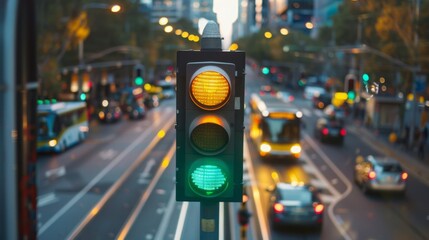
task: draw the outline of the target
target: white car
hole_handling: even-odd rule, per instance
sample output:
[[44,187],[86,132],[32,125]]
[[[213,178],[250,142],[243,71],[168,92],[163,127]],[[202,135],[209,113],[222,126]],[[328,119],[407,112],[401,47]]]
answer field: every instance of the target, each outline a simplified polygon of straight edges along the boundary
[[323,87],[319,86],[306,86],[303,94],[305,99],[312,100],[313,98],[313,96],[320,96],[318,95],[322,94],[326,93],[326,91]]

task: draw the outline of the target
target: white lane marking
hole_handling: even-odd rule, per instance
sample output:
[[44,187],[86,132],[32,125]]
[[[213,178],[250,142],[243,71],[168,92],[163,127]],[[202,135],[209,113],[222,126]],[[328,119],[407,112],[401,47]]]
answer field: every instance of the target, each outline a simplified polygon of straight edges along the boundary
[[255,172],[252,163],[251,156],[247,143],[246,138],[244,138],[244,160],[248,166],[249,176],[251,184],[252,192],[256,210],[257,218],[258,219],[260,224],[259,223],[260,230],[262,237],[263,240],[267,240],[271,238],[267,229],[269,228],[264,214],[260,197],[260,194],[257,183],[254,177],[255,176]]
[[[304,133],[304,137],[306,141],[310,144],[312,148],[322,159],[335,173],[343,182],[346,186],[346,191],[337,198],[335,198],[328,208],[328,214],[331,220],[334,224],[337,229],[343,237],[347,240],[351,240],[352,239],[345,228],[344,229],[343,223],[338,222],[337,218],[336,218],[334,213],[334,209],[336,205],[350,194],[352,190],[352,184],[347,178],[329,158],[317,145],[309,136],[308,134]],[[335,192],[339,193],[338,192],[335,188]],[[329,186],[333,187],[329,183]]]
[[176,191],[174,188],[173,190],[163,217],[161,221],[161,225],[159,227],[157,231],[154,239],[157,240],[161,240],[166,239],[164,236],[165,234],[174,209],[176,201],[175,200]]
[[[153,131],[147,131],[141,135],[130,145],[123,151],[112,161],[96,176],[78,193],[54,215],[40,228],[38,232],[38,236],[40,236],[60,218],[76,204],[86,194],[108,173],[118,164],[135,148],[141,145],[141,142],[148,137],[148,135]],[[169,123],[173,123],[175,119],[173,118]],[[150,128],[153,130],[154,128]],[[166,125],[169,126],[171,125]]]
[[98,154],[103,161],[104,159],[104,161],[113,159],[114,157],[117,153],[116,151],[112,149],[107,149],[109,150],[104,150],[102,151]]
[[325,189],[328,189],[330,193],[331,193],[337,198],[341,195],[329,182],[323,174],[319,171],[315,165],[310,159],[306,152],[302,152],[301,156],[302,161],[309,165],[314,169],[314,173],[313,173],[319,181],[323,182],[324,184]]
[[185,222],[188,209],[189,205],[189,202],[183,202],[182,204],[180,213],[177,226],[176,228],[175,237],[174,235],[174,240],[181,240],[181,238],[184,227]]
[[151,169],[155,166],[156,162],[153,158],[152,158],[148,160],[148,162],[143,171],[140,175],[140,177],[145,178],[150,177],[150,173]]
[[318,189],[326,189],[328,188],[325,182],[322,181],[318,179],[314,178],[313,177],[310,181],[310,184]]
[[225,235],[224,223],[225,225],[224,217],[225,219],[224,210],[224,202],[220,202],[219,205],[219,230],[218,237],[219,235],[219,240],[224,240],[225,238],[224,233]]
[[169,165],[169,164],[174,156],[174,155],[176,148],[176,142],[174,142],[164,158],[154,177],[151,182],[151,183],[141,197],[140,200],[137,205],[134,209],[131,215],[130,215],[117,236],[116,239],[122,240],[125,239],[131,228],[135,222],[142,209],[147,201],[147,200],[152,193],[161,176]]
[[37,197],[37,207],[42,207],[46,206],[50,204],[58,201],[58,199],[55,194],[56,193],[47,193],[49,194],[42,195]]
[[53,169],[51,169],[45,172],[45,176],[46,178],[55,177],[61,177],[65,175],[66,173],[66,168],[64,166],[60,166],[60,167]]
[[337,198],[331,195],[325,194],[320,194],[320,197],[322,201],[325,205],[327,205],[333,202],[333,201]]

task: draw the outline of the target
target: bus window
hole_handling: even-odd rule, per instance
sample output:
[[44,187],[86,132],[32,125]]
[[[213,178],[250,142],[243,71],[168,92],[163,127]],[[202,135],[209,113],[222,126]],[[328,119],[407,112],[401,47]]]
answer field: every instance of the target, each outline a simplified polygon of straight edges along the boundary
[[293,121],[282,119],[275,119],[265,118],[262,125],[263,139],[275,143],[289,143],[299,141],[300,137],[300,126]]
[[38,137],[44,138],[49,136],[49,132],[48,121],[47,122],[46,117],[43,116],[38,118]]

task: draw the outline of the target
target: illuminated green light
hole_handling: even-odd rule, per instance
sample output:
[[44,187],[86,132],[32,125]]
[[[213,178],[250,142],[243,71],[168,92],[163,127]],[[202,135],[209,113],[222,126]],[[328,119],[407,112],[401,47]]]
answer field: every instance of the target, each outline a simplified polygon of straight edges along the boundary
[[355,99],[356,95],[357,94],[353,91],[350,91],[347,93],[348,99],[353,100]]
[[81,101],[85,101],[86,99],[86,94],[85,93],[81,93],[80,96],[79,96]]
[[362,78],[364,82],[368,82],[369,80],[369,75],[365,73],[365,74],[362,75]]
[[204,197],[215,197],[223,193],[227,189],[228,185],[228,175],[226,166],[222,160],[214,158],[203,158],[194,162],[191,167],[189,173],[189,183],[192,190],[197,194]]
[[143,85],[144,80],[143,79],[142,77],[136,77],[135,80],[135,84],[139,86]]
[[39,104],[43,104],[43,100],[37,100],[38,105]]
[[262,73],[265,75],[269,74],[269,68],[268,67],[264,67],[262,70]]

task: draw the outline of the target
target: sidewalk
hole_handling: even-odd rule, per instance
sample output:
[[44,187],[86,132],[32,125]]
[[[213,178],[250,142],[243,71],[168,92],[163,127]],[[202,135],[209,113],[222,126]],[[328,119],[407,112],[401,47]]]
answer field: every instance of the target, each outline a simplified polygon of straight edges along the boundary
[[405,169],[412,174],[417,177],[424,183],[429,186],[429,145],[427,142],[425,150],[425,155],[424,159],[418,158],[417,154],[417,150],[408,148],[398,144],[389,142],[388,138],[388,134],[384,133],[380,133],[364,126],[359,123],[354,121],[349,124],[348,128],[349,130],[360,136],[371,144],[375,148],[386,155],[394,158],[398,160]]

